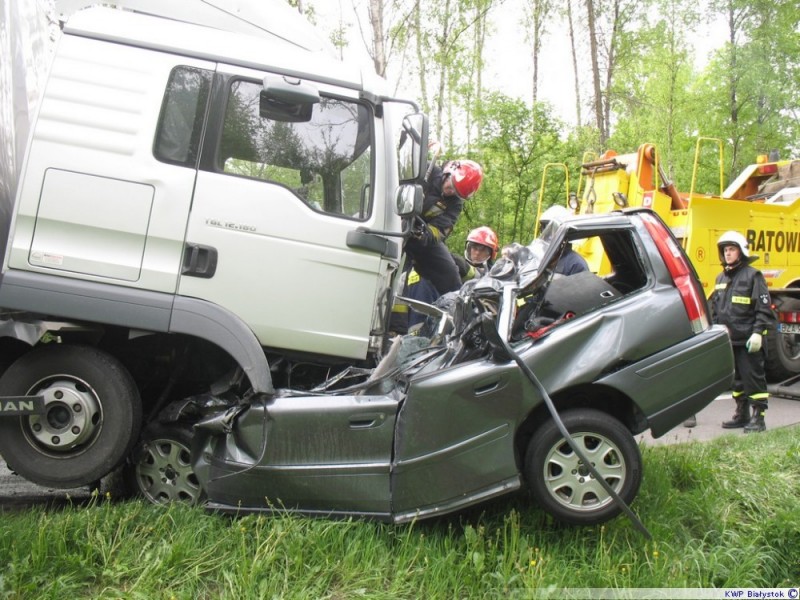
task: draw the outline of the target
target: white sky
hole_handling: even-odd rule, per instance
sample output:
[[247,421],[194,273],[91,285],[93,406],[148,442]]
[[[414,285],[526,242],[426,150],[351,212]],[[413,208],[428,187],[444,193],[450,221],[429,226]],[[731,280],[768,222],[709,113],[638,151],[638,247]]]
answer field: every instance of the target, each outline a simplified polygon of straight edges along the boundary
[[[532,94],[532,62],[521,22],[523,18],[523,0],[504,0],[501,7],[493,10],[491,17],[493,30],[487,42],[484,81],[489,83],[493,89],[529,102]],[[563,31],[551,27],[546,36],[540,57],[539,100],[549,102],[554,108],[556,115],[570,125],[576,120],[572,61],[568,32],[563,25]],[[358,13],[363,24],[368,24],[366,0],[304,0],[315,8],[323,35],[327,39],[327,30],[332,30],[342,14],[345,23],[351,24],[349,45],[345,52],[345,60],[356,61],[371,68],[372,64],[360,36],[354,11]],[[716,24],[695,35],[687,35],[686,39],[695,45],[698,65],[704,64],[709,52],[724,41],[725,25]],[[590,69],[589,55],[578,55],[578,62],[584,66],[580,75],[582,88],[588,86]],[[582,109],[584,120],[590,111],[585,105]],[[589,97],[588,90],[582,97],[584,105]],[[698,0],[699,4],[706,5],[708,0]],[[400,93],[414,95],[401,88]],[[417,81],[412,80],[407,83],[413,86]]]

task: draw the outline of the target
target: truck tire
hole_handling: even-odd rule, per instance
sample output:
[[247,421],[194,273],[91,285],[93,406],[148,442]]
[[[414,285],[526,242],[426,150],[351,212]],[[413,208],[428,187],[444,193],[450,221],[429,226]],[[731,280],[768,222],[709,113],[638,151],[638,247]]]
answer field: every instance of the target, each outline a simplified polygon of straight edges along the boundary
[[[560,521],[577,525],[591,525],[605,522],[620,513],[622,509],[582,464],[561,433],[553,420],[549,419],[533,433],[526,452],[524,472],[531,494],[540,507]],[[642,461],[640,451],[632,434],[619,421],[607,414],[593,409],[571,409],[560,415],[563,423],[573,439],[619,496],[628,504],[635,498],[642,480]]]
[[202,503],[206,497],[192,468],[191,459],[192,432],[189,425],[155,423],[145,429],[141,441],[134,450],[130,467],[130,476],[137,492],[152,504],[164,504],[177,501],[195,505]]
[[45,399],[45,415],[0,418],[0,453],[12,470],[30,481],[43,486],[62,489],[93,485],[119,465],[130,451],[138,436],[141,424],[141,402],[137,388],[130,374],[115,358],[93,347],[54,344],[41,347],[26,354],[9,367],[0,379],[0,396],[42,395]]
[[800,374],[800,334],[785,334],[771,331],[765,338],[766,350],[765,369],[767,380],[771,382],[779,382],[796,375]]

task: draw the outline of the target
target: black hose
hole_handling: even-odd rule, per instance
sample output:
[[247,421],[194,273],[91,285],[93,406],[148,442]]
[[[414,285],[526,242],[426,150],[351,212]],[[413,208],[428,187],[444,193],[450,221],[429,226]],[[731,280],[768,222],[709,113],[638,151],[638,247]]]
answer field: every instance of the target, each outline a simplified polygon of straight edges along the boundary
[[616,504],[620,506],[633,524],[649,541],[653,537],[638,517],[619,495],[615,491],[607,481],[602,477],[588,458],[574,441],[564,425],[547,391],[533,372],[502,336],[498,335],[493,341],[498,341],[502,344],[505,351],[514,361],[541,395],[561,434],[575,453],[586,466],[592,475],[610,495]]

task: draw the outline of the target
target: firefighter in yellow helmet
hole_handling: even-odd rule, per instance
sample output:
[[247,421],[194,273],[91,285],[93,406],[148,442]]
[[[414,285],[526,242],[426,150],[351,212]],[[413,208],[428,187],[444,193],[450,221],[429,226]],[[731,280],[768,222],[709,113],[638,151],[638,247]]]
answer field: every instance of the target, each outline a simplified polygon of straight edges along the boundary
[[759,432],[766,430],[765,414],[768,404],[768,396],[765,373],[765,358],[763,338],[774,325],[775,316],[772,310],[768,288],[762,273],[749,264],[758,258],[751,256],[746,239],[738,231],[727,231],[720,236],[717,244],[723,269],[716,279],[715,287],[710,299],[713,322],[727,326],[733,347],[735,367],[733,392],[736,408],[731,420],[723,422],[722,428],[744,428],[744,433]]

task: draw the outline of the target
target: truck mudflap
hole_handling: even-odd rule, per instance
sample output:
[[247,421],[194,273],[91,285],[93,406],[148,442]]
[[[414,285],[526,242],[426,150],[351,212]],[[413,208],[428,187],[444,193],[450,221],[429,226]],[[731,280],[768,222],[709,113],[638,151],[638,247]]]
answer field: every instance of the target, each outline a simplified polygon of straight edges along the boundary
[[43,396],[4,396],[0,398],[0,417],[9,416],[41,415],[45,413],[45,400]]

